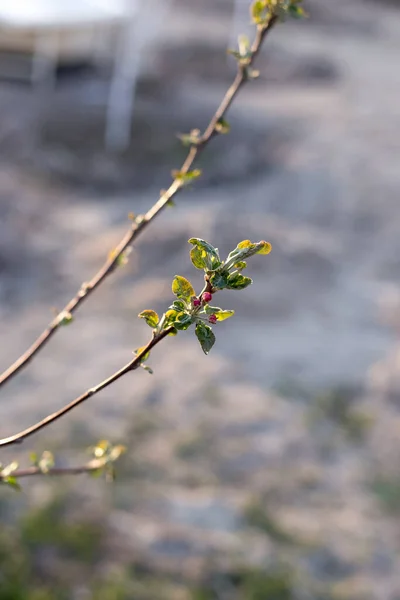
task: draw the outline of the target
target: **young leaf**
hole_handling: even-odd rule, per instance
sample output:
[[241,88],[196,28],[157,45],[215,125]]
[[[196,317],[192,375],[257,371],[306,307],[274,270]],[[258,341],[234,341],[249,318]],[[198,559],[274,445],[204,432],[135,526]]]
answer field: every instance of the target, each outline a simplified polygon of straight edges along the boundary
[[262,242],[261,240],[258,244],[260,247],[257,252],[257,254],[267,255],[271,252],[272,248],[272,246],[270,243],[263,240]]
[[174,179],[176,179],[180,181],[185,185],[186,185],[192,182],[197,179],[201,176],[201,170],[199,169],[196,169],[189,171],[186,173],[179,171],[176,170],[172,171],[172,175]]
[[228,122],[223,118],[220,118],[215,127],[215,131],[216,131],[221,134],[228,134],[230,131],[230,126]]
[[18,469],[19,463],[16,461],[14,461],[2,468],[0,472],[0,476],[5,480],[7,478],[14,472]]
[[184,311],[186,307],[184,302],[179,300],[175,300],[172,305],[171,308],[176,311],[180,312]]
[[[211,244],[199,238],[191,238],[188,242],[194,246],[197,251],[192,254],[193,249],[191,253],[191,258],[193,263],[196,268],[203,268],[206,270],[215,270],[222,264],[219,256],[218,249],[213,247]],[[199,266],[204,265],[206,266]]]
[[252,284],[252,279],[244,276],[240,272],[235,271],[228,277],[227,288],[230,289],[241,290],[247,287]]
[[186,330],[192,323],[192,319],[191,315],[187,314],[186,312],[182,312],[177,315],[177,316],[174,322],[174,327],[179,330]]
[[223,321],[233,316],[234,315],[234,311],[232,310],[222,310],[215,314],[217,321]]
[[[144,346],[135,350],[134,352],[136,355],[137,356],[141,354],[144,351],[145,347],[146,346]],[[142,356],[140,362],[140,363],[144,362],[149,358],[150,354],[150,352],[148,352]]]
[[197,245],[191,249],[190,256],[193,265],[198,269],[202,270],[206,270],[208,269],[207,256],[205,251],[200,249]]
[[213,307],[207,304],[204,307],[204,312],[208,315],[215,314],[221,312],[222,309],[218,307]]
[[243,270],[247,267],[247,263],[245,261],[241,261],[239,262],[234,264],[234,268],[239,271]]
[[215,342],[215,338],[212,328],[199,321],[196,326],[195,332],[204,353],[207,355],[213,346]]
[[155,311],[147,309],[143,311],[138,315],[139,318],[143,318],[148,325],[152,328],[158,327],[157,326],[159,322],[159,317],[158,315]]
[[179,311],[174,309],[169,309],[165,314],[165,320],[167,325],[173,324]]
[[219,289],[223,289],[227,287],[228,279],[228,272],[224,271],[217,271],[213,273],[210,277],[210,282],[213,288]]
[[31,461],[33,466],[37,466],[38,464],[38,456],[36,452],[31,452],[29,455],[30,461]]
[[238,244],[236,248],[228,255],[225,266],[227,268],[231,268],[235,264],[244,260],[256,254],[269,254],[272,249],[271,243],[264,241],[265,240],[255,243],[254,243],[249,240],[244,240]]
[[16,477],[12,476],[9,476],[5,477],[0,477],[0,483],[3,483],[11,487],[17,491],[21,491],[21,487]]
[[118,267],[119,266],[125,266],[129,261],[129,257],[132,251],[132,247],[127,247],[122,253],[118,255],[117,260]]
[[177,275],[174,279],[172,285],[172,291],[179,299],[183,299],[185,301],[189,301],[192,296],[195,296],[195,291],[193,287],[189,281],[185,278],[181,276]]

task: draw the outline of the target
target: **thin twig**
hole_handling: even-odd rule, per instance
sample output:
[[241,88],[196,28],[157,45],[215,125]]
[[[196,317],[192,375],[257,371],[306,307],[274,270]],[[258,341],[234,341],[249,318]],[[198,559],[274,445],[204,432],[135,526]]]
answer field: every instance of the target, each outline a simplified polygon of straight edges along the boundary
[[[56,467],[50,468],[46,471],[43,471],[40,467],[34,466],[28,467],[24,469],[17,469],[11,473],[12,477],[16,479],[38,475],[55,476],[59,476],[74,475],[93,472],[104,468],[104,460],[100,459],[95,459],[88,463],[88,464],[76,467]],[[0,474],[0,484],[2,480],[2,478]]]
[[[124,252],[147,226],[168,204],[171,199],[179,193],[183,186],[182,179],[176,178],[167,190],[162,193],[159,199],[146,214],[135,219],[130,228],[100,269],[89,282],[83,284],[75,297],[71,299],[60,313],[51,321],[47,327],[31,346],[7,369],[0,376],[0,386],[19,373],[49,341],[58,329],[65,315],[72,315],[78,308],[102,283],[116,268],[120,258]],[[187,174],[196,159],[214,136],[218,134],[216,127],[218,123],[225,115],[242,86],[248,81],[247,68],[239,63],[236,77],[226,93],[222,101],[209,123],[202,136],[190,148],[187,156],[180,170],[181,175]],[[272,17],[267,26],[263,27],[259,26],[251,49],[251,55],[247,67],[251,67],[259,53],[263,42],[267,34],[273,27],[277,21],[277,17]]]
[[153,337],[135,358],[111,376],[94,387],[90,388],[86,392],[69,403],[59,410],[49,415],[42,420],[20,432],[11,436],[0,440],[0,446],[6,446],[22,442],[28,437],[36,433],[62,417],[76,407],[101,391],[129,372],[138,368],[146,354],[162,340],[173,331],[174,327],[168,327],[161,332],[153,336]]

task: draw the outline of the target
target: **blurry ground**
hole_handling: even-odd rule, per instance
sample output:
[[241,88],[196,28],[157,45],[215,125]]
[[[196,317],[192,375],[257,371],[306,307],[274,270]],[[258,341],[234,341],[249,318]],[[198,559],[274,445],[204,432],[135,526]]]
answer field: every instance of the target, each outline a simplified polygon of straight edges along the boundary
[[[126,442],[130,451],[114,490],[98,494],[98,483],[80,482],[107,514],[115,543],[127,561],[139,558],[166,570],[199,574],[210,559],[222,568],[232,561],[262,568],[282,563],[294,566],[299,598],[400,599],[400,531],[396,518],[400,509],[399,428],[396,340],[400,297],[399,224],[400,33],[400,14],[391,5],[355,0],[332,3],[309,2],[310,22],[288,24],[273,33],[259,61],[261,79],[243,92],[230,115],[233,133],[216,141],[202,157],[203,181],[180,196],[176,208],[163,214],[138,241],[129,265],[112,277],[79,312],[74,324],[60,333],[20,377],[6,387],[1,408],[0,433],[6,435],[54,409],[119,368],[146,339],[147,327],[135,317],[142,308],[163,309],[170,301],[170,280],[177,273],[191,277],[198,288],[201,283],[192,272],[186,241],[193,236],[209,239],[225,254],[242,239],[267,239],[274,245],[271,257],[254,259],[250,268],[256,284],[245,292],[221,295],[221,305],[237,310],[234,320],[220,325],[213,355],[205,357],[189,332],[170,339],[150,357],[155,376],[140,373],[124,379],[25,447],[78,448],[105,437]],[[162,49],[149,58],[149,72],[139,86],[132,146],[123,156],[106,155],[102,145],[106,78],[86,71],[61,75],[57,89],[44,101],[25,87],[2,83],[0,90],[0,233],[1,365],[7,367],[50,320],[52,306],[60,307],[96,269],[125,229],[129,212],[139,213],[151,205],[185,155],[174,134],[205,125],[235,71],[225,54],[231,19],[225,2],[179,2],[179,17],[166,24]],[[49,486],[36,485],[38,503]],[[2,463],[16,454],[14,449],[3,452]],[[318,596],[319,585],[332,596]]]

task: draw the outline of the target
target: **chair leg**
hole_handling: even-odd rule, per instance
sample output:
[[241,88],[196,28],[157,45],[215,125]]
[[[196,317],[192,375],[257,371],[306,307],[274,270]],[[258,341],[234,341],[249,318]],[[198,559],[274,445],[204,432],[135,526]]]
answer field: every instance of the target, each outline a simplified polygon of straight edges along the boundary
[[110,88],[107,110],[106,122],[105,143],[107,149],[117,151],[123,151],[129,146],[131,131],[131,126],[139,64],[139,52],[138,48],[132,48],[132,43],[129,37],[133,35],[130,27],[121,33],[114,63],[114,68]]

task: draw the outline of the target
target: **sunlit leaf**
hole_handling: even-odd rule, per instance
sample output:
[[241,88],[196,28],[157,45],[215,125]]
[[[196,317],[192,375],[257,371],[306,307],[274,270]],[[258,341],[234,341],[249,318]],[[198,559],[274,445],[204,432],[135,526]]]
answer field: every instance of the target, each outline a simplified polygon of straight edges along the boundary
[[157,326],[159,322],[159,317],[157,313],[153,310],[147,309],[138,314],[139,318],[143,318],[148,325],[152,328],[158,327]]
[[244,276],[240,272],[235,271],[228,277],[227,288],[230,289],[241,290],[247,287],[252,284],[252,279]]
[[234,311],[232,310],[221,310],[215,314],[217,321],[223,321],[233,316],[234,315]]
[[219,256],[218,249],[213,246],[204,240],[199,238],[192,238],[188,240],[194,247],[191,252],[191,258],[192,262],[196,268],[208,270],[215,270],[222,264]]
[[193,287],[189,281],[184,277],[177,275],[174,279],[172,285],[172,292],[180,299],[187,301],[189,301],[192,296],[195,296],[195,291]]

